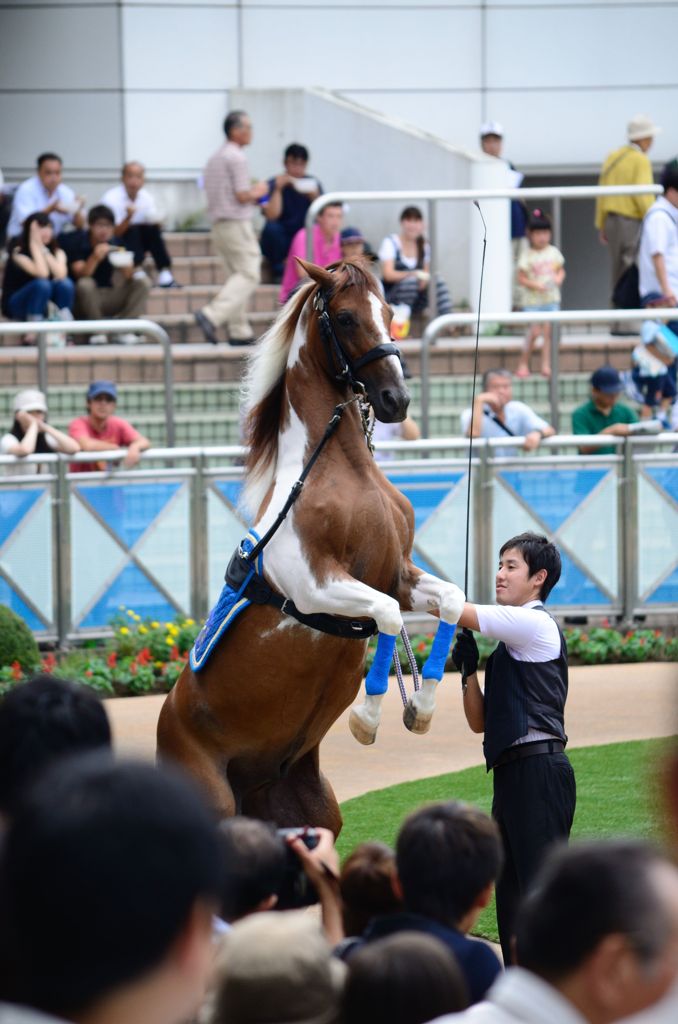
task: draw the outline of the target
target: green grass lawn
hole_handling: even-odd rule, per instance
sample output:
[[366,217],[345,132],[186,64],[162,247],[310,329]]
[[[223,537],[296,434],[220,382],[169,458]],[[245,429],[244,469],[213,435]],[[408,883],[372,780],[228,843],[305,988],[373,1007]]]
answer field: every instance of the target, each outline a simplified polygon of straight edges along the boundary
[[[600,838],[621,835],[661,838],[661,798],[657,784],[661,771],[661,760],[668,741],[662,739],[614,744],[568,751],[577,779],[577,806],[572,837]],[[375,838],[393,846],[401,822],[407,814],[428,802],[455,799],[471,803],[490,812],[493,782],[482,766],[458,772],[406,783],[369,793],[343,803],[344,827],[337,844],[340,855],[344,857],[360,842]],[[497,942],[495,911],[493,902],[480,917],[474,932]]]

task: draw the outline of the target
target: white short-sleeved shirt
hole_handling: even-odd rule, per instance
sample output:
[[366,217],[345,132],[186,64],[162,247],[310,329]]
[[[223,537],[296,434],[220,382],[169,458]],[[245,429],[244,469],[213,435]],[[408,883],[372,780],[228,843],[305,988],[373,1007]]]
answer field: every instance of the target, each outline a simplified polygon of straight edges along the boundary
[[518,661],[537,663],[553,660],[559,657],[561,646],[560,635],[556,624],[550,615],[541,610],[541,601],[533,601],[519,607],[495,605],[474,605],[478,618],[480,632],[484,635],[504,642],[511,657]]
[[[535,430],[543,431],[549,428],[549,424],[524,403],[516,400],[510,400],[504,408],[504,422],[513,435],[523,436]],[[483,414],[481,436],[487,438],[499,437],[510,440],[510,436],[506,432],[492,417],[492,410],[487,406],[488,413]],[[511,456],[516,454],[517,446],[510,446],[493,448],[492,454],[496,456]],[[465,436],[470,426],[471,414],[471,409],[467,408],[461,414],[461,426],[462,432]]]
[[[394,234],[383,239],[379,249],[378,256],[380,261],[395,260],[400,255],[401,262],[409,269],[416,270],[418,261],[416,257],[408,257],[403,254],[398,235]],[[424,263],[429,264],[431,252],[429,243],[426,242],[424,248]]]
[[135,210],[131,220],[131,225],[157,223],[159,219],[158,210],[154,199],[146,188],[141,188],[134,201],[130,198],[123,184],[120,183],[107,191],[102,197],[101,202],[113,211],[116,225],[121,223],[127,217],[127,208],[130,204],[134,205]]
[[[75,202],[75,194],[72,189],[63,183],[59,184],[53,193],[49,194],[39,177],[35,175],[21,183],[14,194],[10,219],[7,230],[7,237],[12,238],[20,234],[23,222],[31,214],[43,210],[56,199],[65,206],[73,206]],[[72,214],[53,211],[49,215],[55,234],[59,234],[72,219]]]
[[663,196],[659,196],[644,218],[638,255],[639,287],[641,298],[652,292],[662,292],[652,259],[653,255],[663,254],[669,283],[674,293],[678,294],[678,210]]
[[[35,474],[41,472],[45,466],[35,463],[26,463],[21,459],[17,459],[16,463],[4,465],[4,470],[7,475]],[[18,442],[18,440],[12,433],[6,433],[0,439],[0,454],[4,455],[11,454],[11,451]],[[45,439],[48,446],[55,452],[59,449],[56,440],[49,434],[45,434]]]

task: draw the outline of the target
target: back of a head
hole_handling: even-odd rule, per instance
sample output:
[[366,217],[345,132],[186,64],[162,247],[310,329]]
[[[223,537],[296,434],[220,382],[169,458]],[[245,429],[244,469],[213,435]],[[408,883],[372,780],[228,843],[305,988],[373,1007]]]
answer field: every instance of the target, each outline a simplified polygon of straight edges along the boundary
[[402,932],[367,944],[356,950],[349,959],[343,1006],[343,1019],[351,1024],[423,1024],[438,1017],[464,1010],[468,1004],[466,983],[454,955],[437,938],[413,932]]
[[226,921],[232,922],[258,909],[263,902],[279,893],[284,880],[287,854],[285,845],[273,826],[257,820],[238,816],[223,821],[219,826],[219,840],[221,848],[224,874],[222,886],[221,915]]
[[46,768],[57,760],[66,756],[111,746],[111,731],[104,705],[93,692],[72,682],[49,675],[38,675],[28,682],[11,690],[0,703],[0,813],[8,817],[13,814],[22,791]]
[[162,965],[198,905],[216,909],[220,884],[220,865],[215,823],[196,786],[169,767],[160,772],[148,763],[114,762],[109,755],[97,753],[59,762],[26,793],[7,832],[0,862],[0,1001],[23,1003],[59,1017],[74,1018],[121,987],[137,982]]
[[208,1024],[271,1024],[282,1021],[292,1024],[333,1024],[338,1018],[346,970],[344,963],[334,957],[316,919],[302,911],[254,914],[237,923],[225,936],[215,971],[215,995]]
[[344,929],[346,936],[360,936],[372,918],[402,910],[402,902],[396,895],[392,884],[396,873],[395,853],[389,846],[379,842],[365,842],[358,845],[344,863],[340,875],[340,888]]
[[519,913],[516,929],[516,958],[519,965],[554,985],[576,972],[608,935],[625,936],[641,962],[649,966],[656,960],[671,931],[672,924],[653,875],[664,860],[650,846],[630,840],[618,840],[556,847],[547,858]]
[[406,909],[426,916],[454,928],[474,904],[478,896],[498,877],[503,861],[502,845],[497,825],[488,815],[469,805],[452,801],[429,805],[415,812],[407,818],[399,833],[396,846],[397,869]]

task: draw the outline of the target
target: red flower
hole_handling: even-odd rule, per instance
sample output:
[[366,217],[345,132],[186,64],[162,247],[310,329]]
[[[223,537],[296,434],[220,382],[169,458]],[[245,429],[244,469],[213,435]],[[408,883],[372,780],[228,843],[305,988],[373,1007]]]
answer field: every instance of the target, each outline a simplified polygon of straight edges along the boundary
[[11,663],[12,674],[14,680],[20,680],[22,676],[22,668],[19,662],[16,660]]
[[130,663],[129,668],[130,672],[132,675],[136,675],[138,667],[138,665],[136,659],[133,659]]
[[420,652],[425,652],[426,650],[426,643],[425,641],[421,641],[417,646],[417,650]]
[[137,655],[137,662],[141,665],[146,665],[152,660],[152,656],[150,651],[148,647],[144,647]]
[[86,677],[91,677],[93,676],[93,672],[91,669],[87,669],[84,674],[85,674]]
[[45,672],[50,673],[53,671],[57,664],[57,660],[55,656],[51,651],[42,659],[42,667]]
[[170,658],[174,661],[179,659],[180,655],[177,645],[175,644],[171,649],[170,654]]
[[109,654],[107,659],[107,663],[109,668],[114,669],[117,665],[117,653],[114,651]]

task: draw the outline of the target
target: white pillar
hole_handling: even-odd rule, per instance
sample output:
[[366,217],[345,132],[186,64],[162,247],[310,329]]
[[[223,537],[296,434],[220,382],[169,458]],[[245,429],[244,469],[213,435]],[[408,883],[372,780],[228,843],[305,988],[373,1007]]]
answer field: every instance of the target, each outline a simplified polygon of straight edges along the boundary
[[[487,228],[487,247],[483,282],[482,313],[510,312],[512,307],[512,263],[510,233],[510,201],[506,199],[479,200]],[[470,240],[469,251],[470,265],[469,269],[470,291],[469,301],[473,310],[477,311],[483,243],[483,225],[476,207],[471,203],[469,207]],[[488,157],[476,160],[471,164],[470,189],[498,189],[511,187],[510,170],[504,162],[495,158]]]

